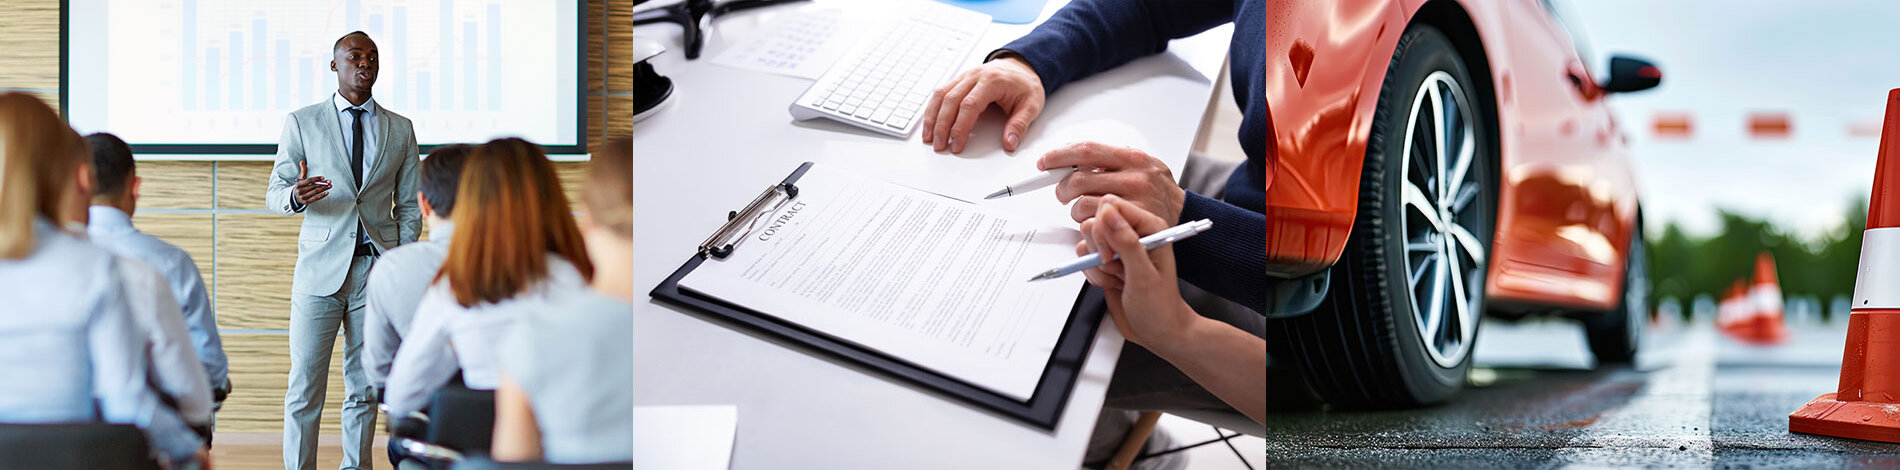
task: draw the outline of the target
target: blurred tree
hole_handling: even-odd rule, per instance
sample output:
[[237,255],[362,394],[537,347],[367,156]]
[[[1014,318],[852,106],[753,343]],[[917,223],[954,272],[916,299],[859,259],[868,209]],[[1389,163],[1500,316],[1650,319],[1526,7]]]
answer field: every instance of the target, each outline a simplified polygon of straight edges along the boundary
[[[1766,221],[1719,209],[1720,228],[1717,234],[1704,238],[1687,234],[1671,220],[1658,235],[1648,239],[1652,283],[1652,306],[1663,297],[1674,297],[1684,302],[1705,293],[1718,301],[1732,283],[1752,277],[1755,258],[1762,252],[1772,253],[1777,265],[1777,274],[1784,296],[1813,296],[1826,305],[1834,296],[1851,296],[1857,271],[1862,233],[1866,223],[1866,200],[1860,199],[1850,204],[1842,224],[1813,240],[1806,241]],[[1682,314],[1686,321],[1692,311],[1684,307]],[[1823,309],[1823,318],[1833,313]]]

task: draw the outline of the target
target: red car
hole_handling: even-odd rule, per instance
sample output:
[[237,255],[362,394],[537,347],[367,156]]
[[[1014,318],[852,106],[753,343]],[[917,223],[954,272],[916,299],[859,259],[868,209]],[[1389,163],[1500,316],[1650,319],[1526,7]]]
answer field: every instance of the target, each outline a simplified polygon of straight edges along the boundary
[[1647,319],[1647,276],[1637,189],[1624,137],[1605,101],[1611,94],[1649,89],[1661,81],[1660,69],[1636,58],[1614,57],[1600,70],[1559,0],[1343,0],[1269,2],[1267,17],[1285,19],[1269,25],[1265,42],[1271,172],[1266,207],[1270,273],[1298,280],[1279,289],[1283,310],[1312,312],[1271,321],[1268,337],[1329,403],[1367,407],[1410,406],[1444,401],[1463,386],[1480,320],[1486,314],[1514,316],[1555,312],[1581,319],[1599,363],[1631,361]]

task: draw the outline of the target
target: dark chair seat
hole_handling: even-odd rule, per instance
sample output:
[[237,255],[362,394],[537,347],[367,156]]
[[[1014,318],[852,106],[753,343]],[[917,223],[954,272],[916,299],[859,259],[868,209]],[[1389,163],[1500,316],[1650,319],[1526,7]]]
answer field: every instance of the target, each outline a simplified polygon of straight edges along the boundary
[[0,470],[69,468],[76,469],[158,469],[158,464],[151,457],[146,437],[140,429],[132,425],[97,423],[73,423],[69,424],[0,424]]
[[495,399],[493,390],[473,390],[458,384],[452,384],[436,392],[429,408],[430,423],[425,437],[427,442],[450,448],[465,454],[486,454],[491,444],[495,418]]

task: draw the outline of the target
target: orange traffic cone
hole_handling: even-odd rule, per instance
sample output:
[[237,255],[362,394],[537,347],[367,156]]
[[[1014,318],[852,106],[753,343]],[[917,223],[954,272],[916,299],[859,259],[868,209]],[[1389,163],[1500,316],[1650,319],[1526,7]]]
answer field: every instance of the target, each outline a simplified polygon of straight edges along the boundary
[[1751,314],[1743,323],[1739,332],[1744,340],[1752,343],[1766,345],[1778,344],[1786,341],[1788,334],[1784,319],[1784,303],[1778,281],[1775,263],[1770,253],[1764,252],[1757,257],[1754,283],[1748,293]]
[[1750,310],[1751,305],[1747,301],[1741,280],[1737,279],[1724,294],[1718,306],[1716,321],[1717,327],[1726,334],[1735,335],[1742,322],[1751,315]]
[[1840,379],[1837,393],[1821,395],[1789,416],[1789,431],[1879,441],[1900,442],[1900,89],[1893,89],[1889,94],[1866,230],[1864,235]]

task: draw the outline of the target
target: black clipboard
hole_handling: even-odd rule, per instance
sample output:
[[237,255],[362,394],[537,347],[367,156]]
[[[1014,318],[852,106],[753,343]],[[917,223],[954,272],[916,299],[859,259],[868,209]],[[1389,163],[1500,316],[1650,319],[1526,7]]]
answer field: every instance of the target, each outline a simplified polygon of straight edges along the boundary
[[728,213],[728,222],[701,246],[698,251],[649,294],[658,301],[682,307],[700,316],[732,326],[757,332],[779,343],[846,362],[869,372],[916,386],[943,397],[1053,432],[1078,379],[1106,309],[1099,289],[1085,288],[1080,292],[1036,388],[1027,403],[858,345],[852,344],[756,310],[740,306],[687,289],[680,289],[678,282],[709,259],[724,258],[738,248],[731,242],[735,234],[742,236],[749,224],[778,202],[788,201],[797,197],[796,183],[814,164],[806,161],[781,182],[769,187],[742,210]]

